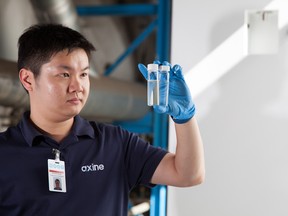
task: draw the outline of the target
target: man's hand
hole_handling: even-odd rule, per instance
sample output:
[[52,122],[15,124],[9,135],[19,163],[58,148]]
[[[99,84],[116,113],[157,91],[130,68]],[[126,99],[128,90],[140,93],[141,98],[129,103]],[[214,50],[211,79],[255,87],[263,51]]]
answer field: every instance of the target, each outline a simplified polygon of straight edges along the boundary
[[[164,65],[170,65],[169,93],[168,106],[158,105],[153,106],[155,111],[159,113],[164,113],[169,114],[172,118],[174,122],[179,124],[184,123],[190,120],[194,116],[195,112],[195,106],[192,99],[189,89],[184,79],[181,66],[176,64],[172,67],[169,62],[165,61],[162,64],[158,61],[154,61],[155,64]],[[145,65],[141,64],[138,64],[138,68],[146,80],[148,76],[148,71]],[[160,87],[160,97],[161,95],[161,85]]]

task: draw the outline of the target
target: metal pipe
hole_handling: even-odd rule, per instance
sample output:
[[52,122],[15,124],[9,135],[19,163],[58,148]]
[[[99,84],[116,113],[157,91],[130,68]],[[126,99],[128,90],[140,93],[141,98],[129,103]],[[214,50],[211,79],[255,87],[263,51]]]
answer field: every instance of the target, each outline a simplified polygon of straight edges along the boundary
[[62,24],[68,26],[73,29],[79,31],[81,31],[81,29],[77,13],[76,8],[71,0],[30,0],[30,3],[31,2],[38,20],[41,23],[57,23]]
[[[82,116],[86,118],[109,121],[120,120],[130,120],[137,119],[144,116],[148,112],[148,108],[146,104],[146,89],[144,85],[136,83],[126,82],[104,77],[98,78],[90,77],[91,86],[90,93],[87,103],[81,113]],[[29,108],[29,97],[28,95],[19,81],[16,63],[4,60],[0,60],[0,105],[22,108]]]
[[28,95],[21,84],[18,78],[17,67],[16,63],[11,61],[3,60],[0,59],[0,105],[15,107],[19,108],[22,107],[28,108],[29,104]]
[[97,78],[91,77],[90,82],[91,82],[90,95],[86,105],[81,113],[88,118],[93,119],[93,116],[100,117],[105,119],[120,120],[138,119],[144,116],[149,110],[149,108],[146,103],[146,87],[143,85],[135,82],[121,81],[114,79],[105,77]]

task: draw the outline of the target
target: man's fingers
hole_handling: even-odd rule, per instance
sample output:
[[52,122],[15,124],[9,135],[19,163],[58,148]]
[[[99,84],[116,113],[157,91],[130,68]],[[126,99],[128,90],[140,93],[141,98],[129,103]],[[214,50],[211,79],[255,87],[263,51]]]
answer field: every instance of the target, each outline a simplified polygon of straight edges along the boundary
[[146,80],[148,79],[148,72],[146,66],[140,63],[138,64],[138,68],[141,73]]

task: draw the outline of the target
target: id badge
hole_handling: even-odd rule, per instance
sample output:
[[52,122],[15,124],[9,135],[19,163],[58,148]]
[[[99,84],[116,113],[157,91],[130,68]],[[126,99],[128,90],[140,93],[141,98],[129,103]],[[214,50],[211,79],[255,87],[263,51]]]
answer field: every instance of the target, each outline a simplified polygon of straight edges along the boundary
[[65,169],[65,162],[63,161],[58,160],[48,159],[48,174],[49,190],[55,192],[66,192],[66,186]]

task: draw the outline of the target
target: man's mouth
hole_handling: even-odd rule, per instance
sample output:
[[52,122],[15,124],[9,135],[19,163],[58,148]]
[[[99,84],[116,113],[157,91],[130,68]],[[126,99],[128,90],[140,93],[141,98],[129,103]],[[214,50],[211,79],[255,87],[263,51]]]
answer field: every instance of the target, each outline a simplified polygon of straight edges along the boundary
[[70,103],[74,104],[78,104],[82,102],[82,99],[76,98],[70,98],[72,99],[68,99],[67,102]]

